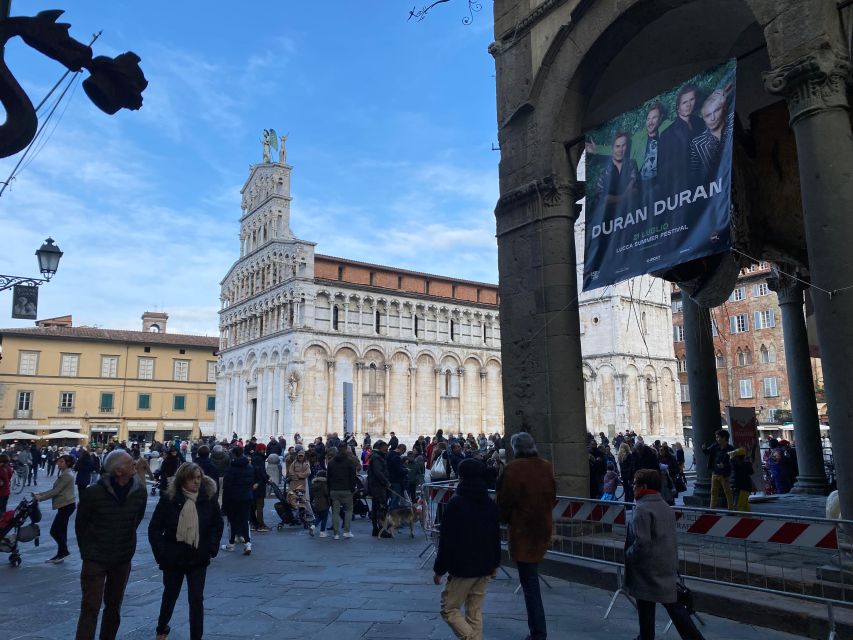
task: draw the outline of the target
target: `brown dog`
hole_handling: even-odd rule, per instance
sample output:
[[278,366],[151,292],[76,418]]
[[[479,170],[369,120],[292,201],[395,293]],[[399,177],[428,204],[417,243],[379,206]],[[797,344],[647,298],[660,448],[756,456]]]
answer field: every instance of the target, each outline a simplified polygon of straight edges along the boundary
[[414,527],[418,520],[418,514],[415,507],[398,507],[387,512],[379,533],[386,532],[393,536],[397,529],[407,523],[410,529],[410,537],[415,538]]

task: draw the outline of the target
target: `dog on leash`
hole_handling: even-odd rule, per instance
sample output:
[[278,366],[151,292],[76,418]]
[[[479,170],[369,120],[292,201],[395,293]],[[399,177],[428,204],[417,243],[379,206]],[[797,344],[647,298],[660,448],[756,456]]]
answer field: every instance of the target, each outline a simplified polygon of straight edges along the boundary
[[387,511],[379,533],[385,532],[393,536],[397,529],[401,528],[404,524],[408,524],[411,538],[415,538],[414,527],[419,518],[417,510],[414,506],[407,506],[403,507],[398,507]]

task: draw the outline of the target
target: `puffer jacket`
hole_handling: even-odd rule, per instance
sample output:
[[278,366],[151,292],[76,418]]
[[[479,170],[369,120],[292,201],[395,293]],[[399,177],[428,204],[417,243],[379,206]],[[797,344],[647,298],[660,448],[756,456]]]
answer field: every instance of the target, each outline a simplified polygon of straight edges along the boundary
[[314,509],[319,512],[330,508],[330,501],[329,486],[327,478],[319,476],[314,478],[311,484],[311,496],[314,502]]
[[253,498],[254,470],[245,456],[242,456],[233,460],[223,479],[223,506],[227,509],[231,505],[246,502],[251,502]]
[[196,503],[199,522],[199,548],[176,540],[177,529],[181,511],[186,501],[182,491],[176,490],[173,496],[171,490],[163,494],[152,516],[148,529],[148,537],[155,560],[162,569],[207,566],[211,558],[216,557],[219,547],[219,542],[223,532],[223,523],[217,499],[217,484],[208,476],[204,476]]
[[210,456],[210,459],[219,473],[220,478],[224,477],[230,466],[230,459],[227,453],[223,450],[221,451],[213,451]]
[[135,553],[137,540],[136,529],[144,517],[147,500],[147,489],[135,473],[132,477],[130,490],[124,501],[120,503],[110,483],[110,475],[104,474],[97,483],[87,487],[81,494],[75,522],[75,531],[82,559],[103,564],[117,564],[129,562]]

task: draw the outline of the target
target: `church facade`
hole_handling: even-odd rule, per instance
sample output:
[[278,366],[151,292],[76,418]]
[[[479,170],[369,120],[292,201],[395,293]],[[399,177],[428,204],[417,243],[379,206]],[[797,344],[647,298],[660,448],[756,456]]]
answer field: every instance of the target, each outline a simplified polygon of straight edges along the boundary
[[[404,440],[439,429],[476,433],[504,432],[501,347],[497,286],[354,261],[315,253],[315,243],[295,237],[290,227],[290,164],[266,161],[252,166],[241,195],[240,256],[221,282],[220,357],[217,378],[216,432],[220,436],[285,436],[351,432],[385,437],[391,430]],[[682,425],[677,366],[671,336],[672,319],[669,286],[661,280],[645,277],[581,295],[580,306],[587,430],[611,434],[632,427],[637,433],[680,439]],[[583,264],[583,221],[576,226],[580,275]]]
[[393,430],[404,442],[419,434],[433,434],[438,428],[477,434],[504,430],[497,286],[410,271],[317,254],[314,243],[296,238],[290,228],[290,183],[292,167],[281,156],[280,161],[253,165],[241,193],[240,256],[221,282],[220,359],[217,377],[217,434],[221,436],[284,435],[291,443],[296,432],[308,437],[343,431],[384,437]]

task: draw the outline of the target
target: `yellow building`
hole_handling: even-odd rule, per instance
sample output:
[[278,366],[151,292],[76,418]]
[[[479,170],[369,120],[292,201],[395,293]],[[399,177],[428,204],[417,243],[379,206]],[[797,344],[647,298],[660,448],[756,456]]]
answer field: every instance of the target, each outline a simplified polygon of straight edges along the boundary
[[69,430],[86,434],[94,442],[106,442],[112,439],[145,441],[213,435],[218,338],[166,333],[167,314],[146,312],[143,316],[143,331],[114,330],[89,327],[74,327],[70,316],[41,321],[31,328],[0,329],[0,430],[7,432],[17,430],[43,436],[59,430]]

